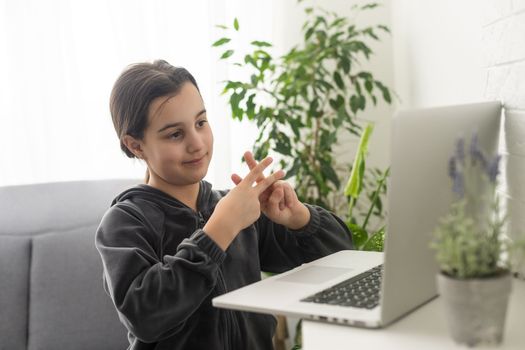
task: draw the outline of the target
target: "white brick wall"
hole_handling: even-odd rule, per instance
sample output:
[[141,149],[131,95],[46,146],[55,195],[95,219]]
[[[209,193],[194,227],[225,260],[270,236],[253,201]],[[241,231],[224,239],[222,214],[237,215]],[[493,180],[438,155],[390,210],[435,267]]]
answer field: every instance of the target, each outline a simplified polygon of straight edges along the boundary
[[525,184],[524,180],[525,168],[525,0],[486,0],[486,10],[485,23],[483,27],[484,46],[486,50],[487,68],[487,79],[485,89],[485,95],[487,99],[501,100],[505,106],[504,137],[504,176],[506,183],[501,190],[507,199],[507,206],[510,218],[510,234],[515,237],[525,235]]

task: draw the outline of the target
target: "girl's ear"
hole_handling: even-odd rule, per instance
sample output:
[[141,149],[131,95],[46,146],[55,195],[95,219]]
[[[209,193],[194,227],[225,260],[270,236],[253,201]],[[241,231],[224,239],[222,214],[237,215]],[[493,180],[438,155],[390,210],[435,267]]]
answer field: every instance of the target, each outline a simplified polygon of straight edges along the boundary
[[122,140],[122,141],[129,151],[133,153],[137,158],[141,159],[145,159],[144,154],[142,147],[142,142],[129,135],[125,135]]

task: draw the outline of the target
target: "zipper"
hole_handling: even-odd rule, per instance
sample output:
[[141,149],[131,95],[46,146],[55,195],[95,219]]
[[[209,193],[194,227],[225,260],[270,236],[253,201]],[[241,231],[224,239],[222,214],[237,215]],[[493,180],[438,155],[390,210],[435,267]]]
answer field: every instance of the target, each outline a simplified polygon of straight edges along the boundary
[[204,226],[206,222],[202,213],[203,212],[198,211],[197,213],[198,217],[198,223],[197,225],[199,229],[202,229]]

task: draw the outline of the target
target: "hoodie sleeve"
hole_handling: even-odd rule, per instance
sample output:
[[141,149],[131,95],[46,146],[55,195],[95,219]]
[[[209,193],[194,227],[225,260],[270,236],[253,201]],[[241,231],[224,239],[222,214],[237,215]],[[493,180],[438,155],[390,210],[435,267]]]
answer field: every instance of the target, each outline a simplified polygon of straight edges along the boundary
[[262,215],[256,223],[256,227],[259,234],[259,251],[262,271],[279,273],[338,251],[353,248],[350,231],[342,220],[332,213],[318,206],[305,204],[311,213],[309,223],[300,230],[290,230],[283,226],[270,221],[266,216]]
[[189,239],[184,239],[173,256],[165,256],[160,258],[155,249],[160,243],[152,228],[138,211],[127,205],[114,205],[104,216],[96,234],[96,246],[103,260],[105,287],[113,302],[124,325],[142,342],[155,342],[177,333],[184,325],[186,320],[193,314],[203,301],[212,291],[217,283],[219,266],[225,258],[225,253],[201,230],[197,230]]

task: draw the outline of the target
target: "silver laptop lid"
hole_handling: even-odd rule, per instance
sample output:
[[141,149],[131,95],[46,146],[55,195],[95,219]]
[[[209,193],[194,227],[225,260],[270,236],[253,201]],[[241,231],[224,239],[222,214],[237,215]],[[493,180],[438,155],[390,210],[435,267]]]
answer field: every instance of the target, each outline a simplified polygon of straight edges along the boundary
[[434,253],[429,247],[433,232],[440,218],[448,211],[452,198],[451,186],[447,170],[448,160],[452,156],[458,137],[464,137],[466,142],[470,142],[473,132],[477,132],[480,145],[484,150],[492,154],[497,151],[500,125],[501,105],[498,101],[425,109],[417,109],[399,112],[393,119],[391,146],[391,173],[388,191],[388,221],[385,248],[385,260],[382,295],[382,323],[387,324],[437,295],[435,277],[438,270]]

